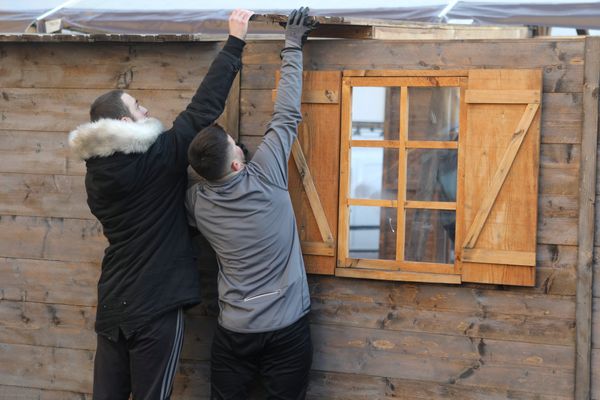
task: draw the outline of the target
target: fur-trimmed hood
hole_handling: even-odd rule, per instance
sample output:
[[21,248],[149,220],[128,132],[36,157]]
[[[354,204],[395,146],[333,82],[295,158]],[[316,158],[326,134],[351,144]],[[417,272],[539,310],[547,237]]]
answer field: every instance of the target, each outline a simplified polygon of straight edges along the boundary
[[93,157],[106,157],[118,152],[127,153],[143,153],[153,144],[164,129],[160,121],[154,118],[148,118],[134,122],[112,119],[101,119],[95,122],[83,124],[79,126],[69,134],[69,145],[74,154],[84,160]]

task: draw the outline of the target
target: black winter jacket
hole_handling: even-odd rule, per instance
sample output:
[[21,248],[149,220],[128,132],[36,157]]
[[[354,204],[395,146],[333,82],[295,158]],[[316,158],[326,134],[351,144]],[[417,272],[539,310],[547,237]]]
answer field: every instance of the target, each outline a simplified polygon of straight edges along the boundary
[[245,42],[230,36],[222,51],[218,54],[189,105],[175,120],[171,129],[164,131],[158,121],[153,119],[133,122],[106,119],[80,126],[70,134],[69,142],[74,152],[86,160],[87,171],[85,180],[89,208],[101,223],[109,243],[102,262],[102,270],[98,286],[98,305],[96,321],[96,332],[117,341],[119,327],[127,338],[143,325],[165,312],[178,307],[196,304],[200,301],[199,274],[188,229],[184,201],[187,184],[187,150],[190,143],[199,131],[215,121],[223,111],[226,99],[235,77],[241,66],[241,54]]

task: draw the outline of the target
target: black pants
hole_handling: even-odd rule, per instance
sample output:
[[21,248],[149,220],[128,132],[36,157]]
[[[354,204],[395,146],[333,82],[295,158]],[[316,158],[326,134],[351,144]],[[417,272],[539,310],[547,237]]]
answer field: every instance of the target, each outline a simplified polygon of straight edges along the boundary
[[276,331],[260,333],[234,333],[218,325],[213,341],[211,359],[211,400],[246,400],[248,396],[248,389],[258,376],[262,377],[262,382],[267,393],[268,399],[304,399],[306,394],[312,357],[312,344],[308,320],[305,316],[290,326]]
[[183,341],[184,322],[182,308],[167,313],[145,326],[127,340],[120,332],[118,342],[113,342],[98,334],[94,369],[93,400],[128,400],[131,392],[133,400],[165,400],[170,398],[173,380]]

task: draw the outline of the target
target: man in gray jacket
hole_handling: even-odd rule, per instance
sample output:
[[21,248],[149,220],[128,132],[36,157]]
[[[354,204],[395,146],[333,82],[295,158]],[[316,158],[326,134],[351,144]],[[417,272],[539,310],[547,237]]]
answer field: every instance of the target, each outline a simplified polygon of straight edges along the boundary
[[191,143],[188,154],[190,165],[203,178],[188,190],[186,202],[192,222],[215,249],[219,266],[218,283],[220,314],[212,347],[211,382],[213,399],[246,399],[248,387],[259,374],[270,399],[304,399],[312,357],[312,344],[307,316],[310,306],[309,292],[294,214],[288,190],[288,159],[301,117],[302,67],[302,45],[312,27],[307,16],[308,8],[291,12],[286,28],[280,79],[273,117],[263,140],[251,161],[246,163],[243,152],[223,129],[216,125],[206,128]]

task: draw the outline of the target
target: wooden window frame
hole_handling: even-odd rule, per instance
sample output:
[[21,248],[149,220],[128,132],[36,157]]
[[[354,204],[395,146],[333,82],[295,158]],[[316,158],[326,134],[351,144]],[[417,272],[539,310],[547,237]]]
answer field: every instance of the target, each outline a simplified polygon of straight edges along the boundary
[[[468,72],[463,70],[457,71],[390,71],[384,70],[362,71],[343,71],[341,94],[340,188],[339,198],[338,241],[336,275],[346,277],[460,284],[461,280],[460,264],[455,260],[453,264],[404,261],[405,231],[405,213],[407,209],[455,210],[457,222],[461,217],[458,205],[462,201],[463,191],[462,170],[464,161],[461,149],[464,145],[466,129],[466,93]],[[408,141],[408,87],[460,87],[459,141]],[[405,200],[406,180],[406,149],[457,149],[458,154],[457,177],[457,198],[455,202],[435,202],[409,201]],[[399,87],[401,91],[400,108],[400,125],[399,140],[367,141],[351,140],[352,87],[370,87]],[[397,208],[397,217],[396,260],[360,259],[349,257],[349,206],[375,206]],[[399,151],[397,200],[352,199],[349,194],[350,174],[350,151],[354,147],[394,148]],[[460,243],[455,239],[455,254],[459,254]]]

